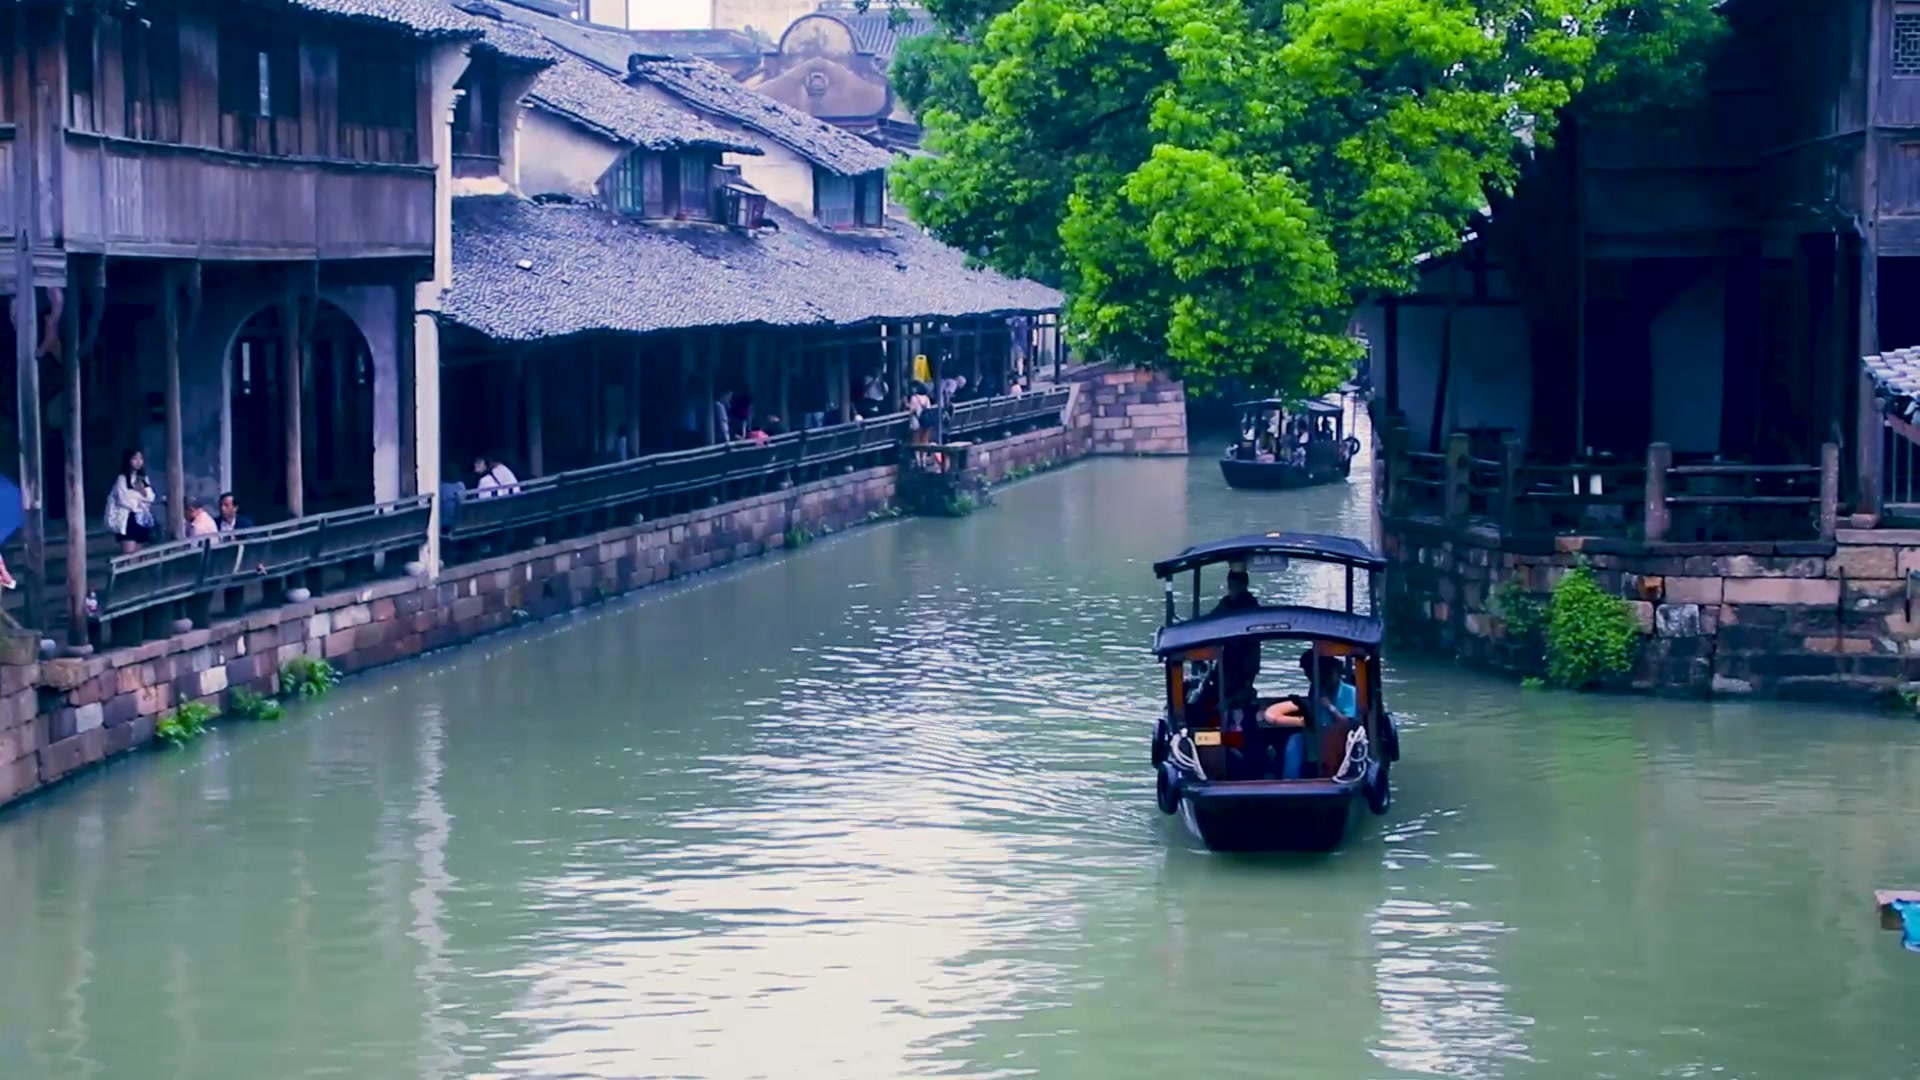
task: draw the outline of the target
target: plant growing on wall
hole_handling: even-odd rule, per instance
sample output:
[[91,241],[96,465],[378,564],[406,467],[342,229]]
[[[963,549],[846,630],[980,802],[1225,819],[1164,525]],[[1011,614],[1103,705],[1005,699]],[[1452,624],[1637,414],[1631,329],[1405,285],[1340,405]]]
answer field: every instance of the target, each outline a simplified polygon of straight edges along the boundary
[[204,735],[217,714],[210,705],[200,702],[191,702],[163,715],[156,727],[156,736],[177,748]]
[[231,693],[229,699],[229,715],[243,719],[258,721],[272,721],[280,719],[284,712],[280,703],[269,697],[244,688],[236,688]]
[[311,699],[323,696],[332,689],[338,677],[336,670],[324,659],[302,655],[291,658],[280,670],[280,683],[283,694]]
[[1549,618],[1549,605],[1524,586],[1519,577],[1509,577],[1492,591],[1489,606],[1491,612],[1504,623],[1504,637],[1512,651],[1513,660],[1525,669],[1537,669],[1542,661]]
[[1548,678],[1555,684],[1572,689],[1590,689],[1630,672],[1639,638],[1628,603],[1603,591],[1584,562],[1568,572],[1554,587],[1544,635]]

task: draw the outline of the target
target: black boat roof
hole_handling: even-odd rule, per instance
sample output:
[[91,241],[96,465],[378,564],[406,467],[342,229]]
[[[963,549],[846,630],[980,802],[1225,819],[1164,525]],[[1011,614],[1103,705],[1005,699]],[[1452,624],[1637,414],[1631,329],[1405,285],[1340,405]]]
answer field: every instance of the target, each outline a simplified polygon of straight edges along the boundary
[[1255,555],[1281,555],[1372,570],[1385,570],[1385,560],[1365,543],[1354,538],[1324,534],[1271,532],[1250,535],[1189,547],[1173,558],[1156,562],[1154,566],[1156,577],[1164,579],[1187,570]]
[[1340,406],[1318,399],[1301,402],[1291,402],[1276,398],[1271,398],[1240,403],[1235,406],[1236,410],[1244,411],[1256,409],[1280,409],[1292,412],[1305,412],[1318,415],[1338,415],[1343,411]]
[[1246,611],[1238,611],[1171,624],[1161,628],[1156,634],[1154,648],[1157,655],[1164,656],[1201,646],[1231,641],[1304,639],[1337,641],[1369,649],[1380,647],[1383,637],[1383,622],[1377,617],[1326,609],[1294,606],[1275,606]]

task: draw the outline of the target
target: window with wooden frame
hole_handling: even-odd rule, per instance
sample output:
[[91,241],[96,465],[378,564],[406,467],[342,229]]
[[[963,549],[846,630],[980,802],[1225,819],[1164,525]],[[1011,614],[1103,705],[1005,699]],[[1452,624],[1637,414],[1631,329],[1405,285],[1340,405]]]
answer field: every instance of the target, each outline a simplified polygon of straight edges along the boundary
[[1895,5],[1892,17],[1891,40],[1891,72],[1897,78],[1920,78],[1920,3],[1902,2]]
[[466,158],[478,163],[497,163],[501,153],[500,110],[501,81],[497,61],[489,54],[475,54],[456,86],[461,95],[455,109],[452,128],[453,152],[456,159]]
[[181,142],[180,75],[180,45],[178,15],[171,0],[149,0],[137,9],[126,13],[120,19],[126,136],[135,139],[171,143]]
[[418,162],[418,125],[419,89],[413,52],[405,41],[353,45],[341,49],[340,60],[337,155],[348,160],[393,163]]
[[297,41],[274,33],[276,23],[254,17],[232,16],[218,27],[218,93],[221,117],[221,144],[224,149],[261,154],[291,154],[299,152],[300,84]]
[[81,131],[96,132],[96,57],[97,21],[91,12],[75,11],[68,14],[65,24],[65,40],[69,127]]
[[618,161],[600,180],[600,194],[606,205],[623,214],[647,219],[716,220],[716,210],[710,174],[719,157],[711,152],[662,153],[634,150]]
[[883,227],[885,220],[885,171],[881,170],[852,177],[842,176],[816,166],[814,170],[814,206],[816,220],[825,227],[836,230]]

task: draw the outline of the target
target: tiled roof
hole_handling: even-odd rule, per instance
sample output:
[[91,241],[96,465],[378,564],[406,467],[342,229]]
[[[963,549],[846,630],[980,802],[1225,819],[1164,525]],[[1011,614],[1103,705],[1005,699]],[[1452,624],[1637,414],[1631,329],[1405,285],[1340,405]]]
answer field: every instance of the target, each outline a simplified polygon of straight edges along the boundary
[[757,61],[763,50],[753,37],[740,31],[725,29],[686,29],[682,30],[633,30],[625,32],[639,51],[653,55],[710,57],[723,59],[752,58]]
[[453,282],[441,317],[500,341],[531,341],[605,330],[633,333],[740,325],[856,325],[881,319],[931,319],[1055,310],[1064,303],[1053,289],[965,266],[964,255],[906,227],[879,238],[827,234],[776,208],[768,208],[778,228],[749,235],[717,227],[639,223],[587,205],[543,204],[502,196],[455,199],[453,218]]
[[778,142],[823,168],[846,177],[889,167],[891,153],[844,130],[743,86],[713,64],[695,59],[636,59],[630,65],[631,75],[667,90],[698,108],[727,117]]
[[849,26],[856,50],[890,61],[894,55],[900,42],[932,32],[935,25],[930,15],[923,11],[905,11],[897,22],[893,12],[876,6],[863,13],[856,10],[829,12]]
[[651,150],[663,151],[688,146],[710,146],[746,154],[763,153],[752,141],[708,123],[686,109],[667,104],[597,68],[570,55],[563,55],[559,62],[542,73],[528,95],[529,102],[566,117],[613,140]]
[[892,157],[886,150],[806,113],[780,103],[742,85],[713,64],[692,58],[635,60],[637,41],[625,35],[566,20],[543,16],[523,8],[502,7],[504,16],[528,25],[556,45],[616,74],[629,72],[707,112],[726,117],[781,144],[813,162],[841,175],[856,175],[888,167]]
[[495,16],[494,12],[505,13],[498,5],[478,0],[450,0],[483,35],[481,43],[484,48],[506,59],[549,65],[565,54],[524,24]]
[[1890,409],[1909,420],[1920,418],[1920,348],[1906,348],[1864,357],[1863,364],[1883,396],[1890,398]]
[[379,24],[402,29],[421,37],[464,38],[476,36],[478,30],[472,17],[452,8],[442,0],[286,0],[290,6],[324,16]]

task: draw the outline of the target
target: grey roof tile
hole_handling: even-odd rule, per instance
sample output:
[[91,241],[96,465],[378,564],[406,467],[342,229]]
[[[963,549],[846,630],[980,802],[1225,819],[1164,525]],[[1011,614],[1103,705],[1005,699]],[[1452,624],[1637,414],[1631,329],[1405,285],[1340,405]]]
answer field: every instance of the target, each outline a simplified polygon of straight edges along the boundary
[[330,17],[381,24],[402,29],[419,36],[462,38],[477,36],[478,30],[472,17],[454,9],[442,0],[286,0],[290,6]]
[[818,165],[845,177],[887,168],[891,162],[891,153],[857,136],[742,85],[713,64],[695,58],[676,59],[637,59],[630,64],[631,77],[654,83],[699,108],[730,118],[751,130],[758,131]]
[[1063,305],[1060,292],[967,266],[963,255],[906,226],[879,237],[830,234],[770,206],[777,228],[750,236],[722,228],[635,222],[588,205],[540,204],[508,196],[457,198],[453,215],[453,282],[441,317],[500,341],[535,341],[604,330],[634,333],[740,325],[793,326],[856,325],[882,319],[907,320],[1048,311]]
[[1863,364],[1882,396],[1888,398],[1894,411],[1910,420],[1920,416],[1920,348],[1906,348],[1864,357]]
[[709,146],[746,154],[760,154],[764,152],[747,138],[726,131],[701,119],[689,110],[670,105],[569,54],[541,74],[528,96],[530,103],[566,117],[613,140],[646,149],[663,151],[689,146]]

